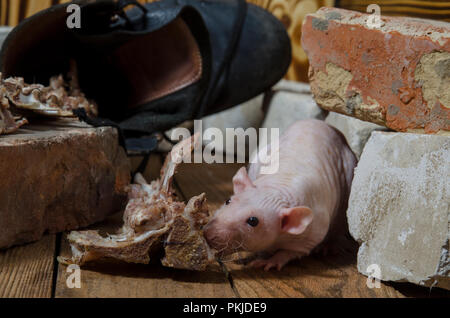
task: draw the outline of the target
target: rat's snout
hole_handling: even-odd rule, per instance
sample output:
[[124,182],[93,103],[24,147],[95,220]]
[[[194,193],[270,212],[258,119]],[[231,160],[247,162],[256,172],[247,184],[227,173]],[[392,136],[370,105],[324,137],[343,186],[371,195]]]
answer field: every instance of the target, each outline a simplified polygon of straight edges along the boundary
[[212,248],[217,249],[218,245],[221,245],[220,242],[221,241],[218,235],[217,224],[217,220],[213,218],[204,228],[204,235],[208,243]]
[[231,237],[229,232],[221,226],[219,225],[217,220],[213,218],[204,228],[204,235],[210,247],[218,251],[220,255],[225,255],[229,253],[230,241]]
[[205,225],[203,229],[204,235],[207,241],[209,242],[209,238],[211,238],[213,232],[212,228],[212,224],[215,222],[214,219],[213,219]]

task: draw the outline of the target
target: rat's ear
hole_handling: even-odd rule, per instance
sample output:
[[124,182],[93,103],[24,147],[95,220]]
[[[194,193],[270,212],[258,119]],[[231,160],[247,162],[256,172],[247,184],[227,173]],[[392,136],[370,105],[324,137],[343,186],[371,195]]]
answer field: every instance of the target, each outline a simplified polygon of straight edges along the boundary
[[236,194],[243,191],[244,190],[249,187],[255,187],[248,175],[245,167],[241,167],[235,175],[232,180],[233,182],[233,189],[235,194]]
[[280,211],[281,225],[281,231],[291,234],[296,235],[302,234],[313,220],[313,214],[310,208],[303,206],[299,206],[297,207],[288,208],[284,208]]

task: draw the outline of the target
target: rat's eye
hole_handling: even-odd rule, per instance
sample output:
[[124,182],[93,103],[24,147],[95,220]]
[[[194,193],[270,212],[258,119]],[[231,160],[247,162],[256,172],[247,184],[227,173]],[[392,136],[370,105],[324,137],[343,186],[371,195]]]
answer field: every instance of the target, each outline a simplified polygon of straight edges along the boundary
[[250,226],[255,227],[258,225],[259,221],[257,217],[251,217],[249,218],[248,218],[246,222],[250,225]]
[[231,199],[229,198],[225,201],[225,205],[229,205],[231,201]]

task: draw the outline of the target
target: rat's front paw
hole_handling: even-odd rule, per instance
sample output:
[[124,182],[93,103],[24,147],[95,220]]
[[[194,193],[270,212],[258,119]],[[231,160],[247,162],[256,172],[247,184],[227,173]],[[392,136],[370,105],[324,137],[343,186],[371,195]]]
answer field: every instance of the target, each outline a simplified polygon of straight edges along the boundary
[[276,268],[279,270],[291,260],[300,258],[305,255],[302,253],[292,251],[282,250],[276,253],[271,257],[267,259],[258,259],[251,262],[248,266],[259,268],[264,267],[264,271],[268,271],[272,268]]
[[283,267],[285,263],[280,263],[274,262],[270,259],[260,259],[253,261],[248,265],[255,268],[261,268],[263,267],[265,271],[269,271],[271,268],[275,268],[276,267],[279,271]]

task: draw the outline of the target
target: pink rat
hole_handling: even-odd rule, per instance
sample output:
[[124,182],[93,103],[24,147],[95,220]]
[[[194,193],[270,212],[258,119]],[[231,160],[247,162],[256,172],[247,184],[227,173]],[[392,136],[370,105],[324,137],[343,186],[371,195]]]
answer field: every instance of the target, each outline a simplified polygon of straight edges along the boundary
[[233,195],[214,215],[211,221],[205,228],[205,236],[210,246],[219,251],[219,255],[223,256],[238,251],[263,252],[270,253],[271,257],[266,259],[259,258],[252,262],[250,266],[263,267],[267,270],[274,267],[279,270],[291,260],[300,258],[309,254],[316,248],[336,241],[336,237],[348,231],[345,214],[354,168],[357,161],[342,134],[322,121],[316,120],[305,120],[294,123],[280,138],[278,151],[279,159],[278,171],[273,174],[260,174],[261,163],[250,164],[248,175],[245,167],[241,168],[233,178]]

